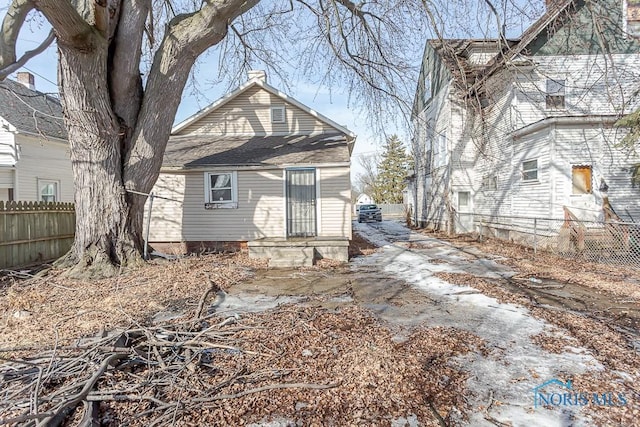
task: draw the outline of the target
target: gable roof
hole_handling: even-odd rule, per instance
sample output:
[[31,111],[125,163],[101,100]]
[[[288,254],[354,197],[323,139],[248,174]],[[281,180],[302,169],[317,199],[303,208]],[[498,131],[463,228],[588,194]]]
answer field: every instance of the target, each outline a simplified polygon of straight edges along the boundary
[[546,11],[539,19],[526,29],[520,37],[518,42],[511,48],[503,48],[494,58],[477,76],[476,80],[469,89],[469,94],[476,92],[485,81],[496,72],[504,67],[508,62],[524,52],[535,40],[549,29],[567,10],[571,6],[577,1],[574,0],[556,0],[547,3],[547,7]]
[[351,143],[344,134],[336,132],[332,134],[298,135],[281,136],[197,135],[173,136],[167,146],[163,161],[163,167],[170,168],[188,168],[210,166],[257,166],[295,164],[348,163],[350,159],[350,149]]
[[172,130],[172,135],[177,133],[226,104],[251,88],[257,86],[293,105],[310,115],[330,126],[334,128],[339,132],[345,134],[350,141],[355,139],[356,135],[348,129],[291,97],[271,86],[258,77],[254,77],[249,80],[239,87],[175,126]]
[[62,110],[59,100],[51,96],[28,88],[21,83],[6,79],[0,82],[0,116],[15,128],[17,132],[27,133],[64,140],[67,140],[67,132],[63,120]]

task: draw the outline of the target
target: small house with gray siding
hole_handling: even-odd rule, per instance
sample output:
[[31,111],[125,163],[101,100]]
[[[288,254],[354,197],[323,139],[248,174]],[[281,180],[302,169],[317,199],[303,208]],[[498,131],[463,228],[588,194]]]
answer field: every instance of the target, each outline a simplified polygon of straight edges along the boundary
[[320,257],[347,261],[351,227],[350,156],[356,136],[347,129],[269,85],[264,72],[251,72],[247,82],[226,96],[174,127],[165,154],[161,173],[152,193],[158,196],[153,202],[149,240],[154,248],[181,252],[211,249],[235,249],[247,247],[251,256],[272,258],[271,264],[307,265]]
[[486,226],[503,235],[532,226],[531,218],[571,218],[585,221],[606,219],[606,209],[613,208],[618,220],[640,220],[640,192],[634,175],[640,164],[640,157],[621,144],[628,130],[614,126],[617,120],[640,107],[640,44],[637,31],[638,4],[623,0],[559,0],[547,2],[547,11],[516,40],[431,40],[426,44],[413,110],[415,133],[413,144],[416,168],[412,183],[416,222],[424,226],[459,232],[479,231]]

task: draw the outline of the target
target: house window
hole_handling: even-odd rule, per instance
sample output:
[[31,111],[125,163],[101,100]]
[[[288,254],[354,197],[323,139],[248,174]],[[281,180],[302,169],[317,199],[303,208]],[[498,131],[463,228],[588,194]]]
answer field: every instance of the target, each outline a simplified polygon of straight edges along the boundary
[[626,32],[631,36],[640,37],[640,0],[625,0],[624,3],[626,10],[624,16],[625,16],[624,23]]
[[552,110],[565,109],[565,80],[555,79],[547,79],[546,84],[546,108]]
[[458,192],[458,210],[464,210],[470,207],[470,192],[466,191],[462,191],[464,192]]
[[522,162],[522,178],[524,182],[537,181],[538,179],[538,162],[536,158],[535,160],[531,160]]
[[233,208],[237,207],[237,178],[235,172],[216,172],[214,173],[205,173],[205,208],[209,209],[222,208]]
[[431,90],[431,85],[432,83],[430,74],[427,74],[424,79],[423,84],[423,100],[425,104],[430,100],[432,95]]
[[489,176],[485,176],[482,180],[482,189],[486,191],[492,191],[497,190],[497,177],[494,175],[487,175]]
[[587,165],[578,165],[576,166],[572,166],[572,194],[576,195],[585,194],[592,194],[592,167]]
[[46,202],[55,202],[59,200],[59,185],[58,181],[48,180],[42,180],[38,179],[39,196],[39,200]]
[[271,122],[274,123],[285,123],[286,119],[285,108],[285,106],[279,106],[275,107],[271,107]]

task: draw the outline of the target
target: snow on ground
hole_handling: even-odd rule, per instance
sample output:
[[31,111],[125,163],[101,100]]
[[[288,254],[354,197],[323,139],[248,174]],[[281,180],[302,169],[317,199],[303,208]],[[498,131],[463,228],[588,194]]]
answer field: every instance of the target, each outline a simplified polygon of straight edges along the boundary
[[[531,337],[551,328],[546,322],[533,318],[526,308],[509,304],[503,304],[468,286],[460,286],[446,282],[433,275],[438,272],[467,273],[486,278],[508,277],[515,273],[493,261],[455,248],[439,240],[415,233],[396,222],[385,221],[375,224],[354,224],[354,231],[382,248],[371,256],[359,258],[353,265],[354,270],[377,268],[386,275],[401,279],[428,295],[434,302],[433,306],[419,312],[414,320],[403,318],[387,307],[379,315],[391,322],[408,323],[421,323],[431,326],[442,326],[468,330],[486,341],[490,354],[486,357],[479,353],[469,354],[459,361],[470,373],[467,385],[469,391],[467,399],[474,412],[469,415],[469,424],[475,426],[491,426],[480,409],[488,407],[493,399],[501,404],[492,405],[488,414],[496,420],[516,426],[542,426],[591,425],[590,421],[578,408],[547,409],[534,406],[534,388],[546,381],[557,377],[564,378],[590,370],[602,370],[603,366],[584,349],[559,354],[549,353],[531,342]],[[407,242],[419,242],[423,248],[408,249]],[[369,307],[375,311],[377,307]]]

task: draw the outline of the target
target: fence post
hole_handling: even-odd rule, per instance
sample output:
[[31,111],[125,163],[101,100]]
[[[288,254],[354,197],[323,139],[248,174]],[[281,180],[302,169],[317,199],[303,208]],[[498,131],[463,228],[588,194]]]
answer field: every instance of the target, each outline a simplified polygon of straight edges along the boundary
[[153,192],[149,194],[149,203],[147,217],[145,234],[143,256],[146,261],[148,258],[148,248],[150,228],[150,225],[152,209],[154,197],[154,193]]
[[534,257],[537,253],[537,218],[534,218],[534,248],[533,246],[534,252]]

